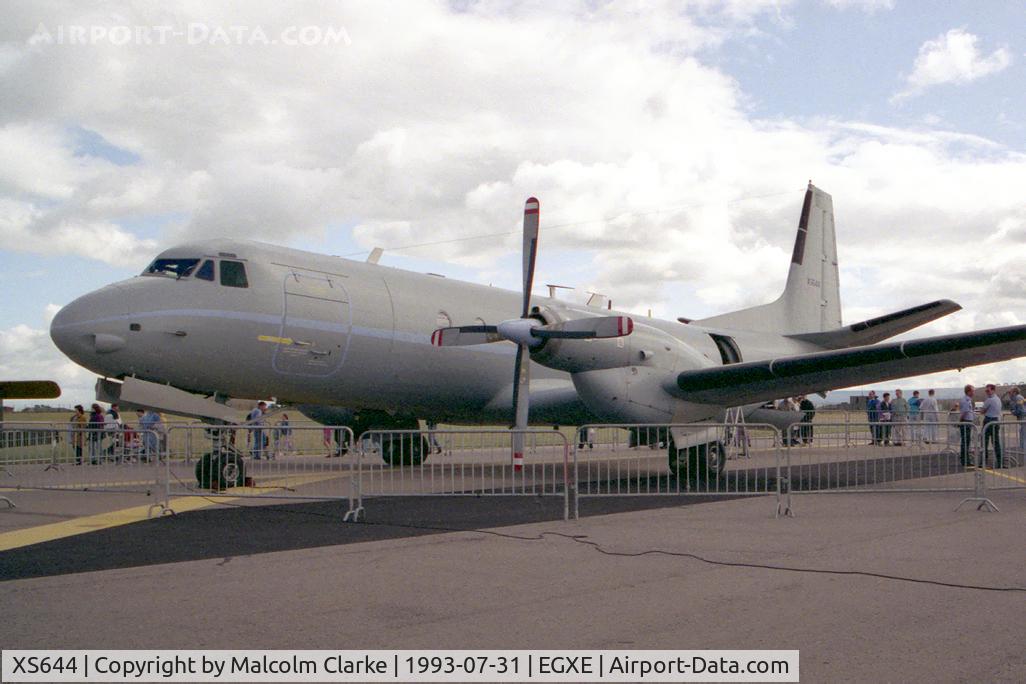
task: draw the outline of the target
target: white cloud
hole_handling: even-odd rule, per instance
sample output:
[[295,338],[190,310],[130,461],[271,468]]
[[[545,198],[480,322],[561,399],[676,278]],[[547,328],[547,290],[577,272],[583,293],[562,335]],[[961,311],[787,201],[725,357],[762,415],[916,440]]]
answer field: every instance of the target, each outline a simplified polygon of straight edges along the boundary
[[[47,330],[35,328],[24,323],[5,329],[0,329],[0,378],[7,380],[55,380],[63,391],[60,398],[43,402],[67,407],[77,403],[92,401],[95,375],[69,360],[53,345]],[[17,406],[42,402],[22,401],[8,402]]]
[[[1026,240],[1008,240],[996,261],[987,236],[1022,230],[1026,159],[979,135],[964,134],[934,119],[910,130],[855,120],[754,119],[737,81],[705,58],[732,36],[747,35],[764,21],[776,22],[786,2],[700,1],[689,3],[475,3],[462,12],[440,2],[387,6],[326,2],[285,9],[273,2],[126,11],[122,4],[15,6],[0,27],[5,93],[0,106],[0,237],[6,250],[84,255],[110,263],[139,266],[163,244],[204,235],[246,236],[282,243],[320,237],[328,226],[355,226],[351,236],[364,248],[443,242],[402,253],[479,268],[484,282],[517,287],[519,245],[520,207],[529,194],[542,200],[541,282],[557,282],[608,293],[619,306],[697,317],[772,299],[783,285],[806,178],[834,194],[847,321],[860,319],[941,297],[955,298],[982,320],[1001,320],[1022,307],[1009,280],[991,281],[980,265],[1022,262]],[[269,32],[288,24],[343,25],[352,44],[306,47],[212,45],[27,45],[37,25],[109,23],[118,12],[120,24],[260,24]],[[1007,51],[979,54],[975,37],[957,29],[923,46],[909,88],[976,78],[1000,68]],[[138,156],[138,163],[120,167],[98,156],[77,155],[66,129],[77,125]],[[888,10],[891,2],[853,2],[835,6]],[[949,324],[965,330],[976,321],[962,314]],[[175,216],[158,231],[153,216]]]
[[964,84],[1001,71],[1012,63],[1012,53],[1005,47],[998,48],[988,56],[983,55],[977,46],[978,37],[958,27],[924,43],[919,50],[912,74],[907,77],[906,88],[892,97],[892,102],[920,94],[932,86],[948,83]]
[[838,9],[845,9],[854,8],[871,14],[880,11],[888,11],[893,9],[895,5],[894,0],[823,0],[826,4]]

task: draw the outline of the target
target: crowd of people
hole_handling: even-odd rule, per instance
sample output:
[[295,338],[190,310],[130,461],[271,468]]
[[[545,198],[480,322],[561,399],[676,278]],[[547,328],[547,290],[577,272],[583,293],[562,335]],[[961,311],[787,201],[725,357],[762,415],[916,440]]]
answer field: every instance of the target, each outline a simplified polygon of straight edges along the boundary
[[123,419],[118,403],[113,403],[106,411],[97,403],[93,403],[88,414],[82,405],[76,405],[69,423],[68,443],[72,445],[76,464],[80,465],[86,462],[94,466],[104,462],[149,462],[161,454],[166,436],[165,420],[157,411],[138,409],[136,413],[136,428]]
[[[903,446],[906,442],[932,444],[947,442],[947,436],[940,434],[941,422],[958,429],[959,454],[961,465],[971,465],[975,430],[982,429],[984,438],[981,462],[987,462],[991,449],[994,454],[994,465],[998,468],[1006,467],[999,426],[987,427],[1002,420],[1003,403],[994,384],[986,384],[985,399],[977,408],[974,385],[966,385],[959,400],[950,404],[946,421],[942,421],[941,407],[933,389],[928,390],[926,397],[920,397],[920,391],[914,391],[911,398],[905,399],[902,389],[895,389],[893,398],[890,392],[884,392],[879,398],[873,389],[868,394],[866,410],[871,434],[871,444],[879,446]],[[1009,403],[1013,417],[1018,421],[1019,445],[1026,445],[1026,403],[1018,386],[1009,390]]]
[[[68,424],[67,440],[74,452],[74,461],[77,465],[109,463],[149,463],[166,451],[168,425],[161,413],[151,409],[138,409],[133,423],[126,420],[116,402],[105,410],[95,402],[87,413],[83,405],[76,405]],[[274,459],[277,455],[294,453],[293,430],[287,413],[283,413],[275,424],[269,424],[267,404],[261,400],[250,412],[244,424],[250,428],[246,430],[247,449],[254,459]]]

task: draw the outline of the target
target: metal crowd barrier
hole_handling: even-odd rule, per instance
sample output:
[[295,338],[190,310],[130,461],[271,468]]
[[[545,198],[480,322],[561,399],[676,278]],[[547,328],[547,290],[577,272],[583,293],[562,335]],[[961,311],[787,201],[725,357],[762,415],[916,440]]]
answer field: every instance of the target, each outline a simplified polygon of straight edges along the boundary
[[[789,490],[793,492],[908,491],[964,491],[973,489],[972,475],[960,461],[960,426],[946,423],[911,423],[894,421],[867,425],[867,431],[854,436],[841,424],[792,425],[788,432],[783,470],[789,481]],[[966,425],[970,452],[978,441],[978,434],[974,425]],[[924,439],[928,432],[933,439]]]
[[[560,431],[539,429],[468,429],[401,430],[393,431],[376,430],[364,432],[357,442],[354,481],[356,487],[355,507],[350,518],[358,520],[364,515],[364,498],[396,496],[487,496],[548,495],[564,497],[564,519],[570,519],[573,484],[568,438]],[[523,463],[514,462],[513,445],[519,435],[523,440]]]
[[174,497],[201,496],[205,498],[319,500],[352,499],[353,434],[350,428],[343,426],[282,426],[270,425],[221,426],[199,425],[176,426],[168,430],[168,443],[176,446],[167,450],[163,474],[165,510],[173,512]]
[[811,433],[802,425],[793,425],[788,432],[783,471],[788,481],[786,508],[790,508],[790,493],[901,492],[963,492],[969,494],[959,505],[972,501],[982,509],[997,510],[987,496],[988,490],[1026,488],[1024,449],[1026,442],[1026,424],[1013,421],[994,422],[982,426],[978,423],[909,421],[900,419],[869,424],[865,433],[854,439],[844,425],[816,423]]
[[[778,503],[781,492],[780,466],[782,462],[781,437],[778,428],[764,424],[704,423],[655,425],[654,424],[585,425],[580,428],[574,450],[574,466],[578,497],[672,495],[737,496],[746,495],[776,495]],[[702,445],[670,451],[673,429],[701,434]]]
[[[161,435],[153,431],[72,427],[65,423],[33,423],[14,426],[5,423],[0,432],[0,490],[49,490],[139,493],[151,494],[158,490],[160,481],[159,458],[162,451]],[[14,505],[8,497],[2,497],[10,505]]]

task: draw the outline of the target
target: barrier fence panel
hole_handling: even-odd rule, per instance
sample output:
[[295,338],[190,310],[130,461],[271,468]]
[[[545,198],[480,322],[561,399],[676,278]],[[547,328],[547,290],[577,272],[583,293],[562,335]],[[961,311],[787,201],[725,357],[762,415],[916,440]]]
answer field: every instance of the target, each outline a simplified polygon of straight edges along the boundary
[[[698,423],[653,425],[648,424],[587,425],[580,428],[574,450],[575,477],[579,497],[700,494],[705,495],[779,495],[779,471],[781,460],[781,435],[774,426],[761,424]],[[677,439],[690,446],[679,449]]]
[[[550,495],[564,497],[564,520],[569,518],[573,484],[571,477],[570,449],[566,436],[559,431],[539,429],[515,430],[485,429],[436,429],[426,430],[366,431],[358,438],[356,456],[357,518],[362,515],[364,498],[392,496],[499,496]],[[514,460],[514,443],[517,436],[523,437],[522,459]]]
[[33,423],[24,424],[5,423],[0,430],[0,489],[25,489],[138,493],[150,494],[158,490],[160,477],[158,460],[161,449],[161,435],[152,431],[72,427],[65,423]]
[[1026,421],[1018,421],[1012,420],[987,423],[982,428],[978,447],[979,461],[985,475],[985,485],[987,489],[1020,489],[1026,486]]
[[[972,469],[980,437],[973,424],[891,421],[867,424],[867,433],[855,436],[841,424],[792,425],[787,433],[784,472],[791,492],[912,491],[972,491],[975,485]],[[966,440],[966,458],[962,454],[962,437]]]
[[328,500],[352,498],[353,438],[351,429],[344,426],[219,426],[185,425],[168,429],[169,449],[163,474],[168,508],[173,509],[173,497],[196,495],[207,497]]

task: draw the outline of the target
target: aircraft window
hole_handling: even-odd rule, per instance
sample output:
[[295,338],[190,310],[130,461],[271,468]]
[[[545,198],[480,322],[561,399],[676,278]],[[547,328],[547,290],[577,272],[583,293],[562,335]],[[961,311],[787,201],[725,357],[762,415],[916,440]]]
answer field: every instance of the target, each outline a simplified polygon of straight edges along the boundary
[[720,353],[723,364],[726,365],[742,362],[742,358],[740,350],[733,338],[726,336],[714,334],[709,335],[714,341]]
[[220,279],[223,286],[244,288],[248,287],[248,281],[246,275],[244,263],[234,261],[222,260],[220,263]]
[[209,281],[213,281],[215,276],[214,271],[214,261],[207,259],[196,273],[196,278]]
[[186,277],[190,275],[200,260],[199,258],[179,259],[158,258],[144,271],[143,275],[158,275],[172,277],[178,279]]

